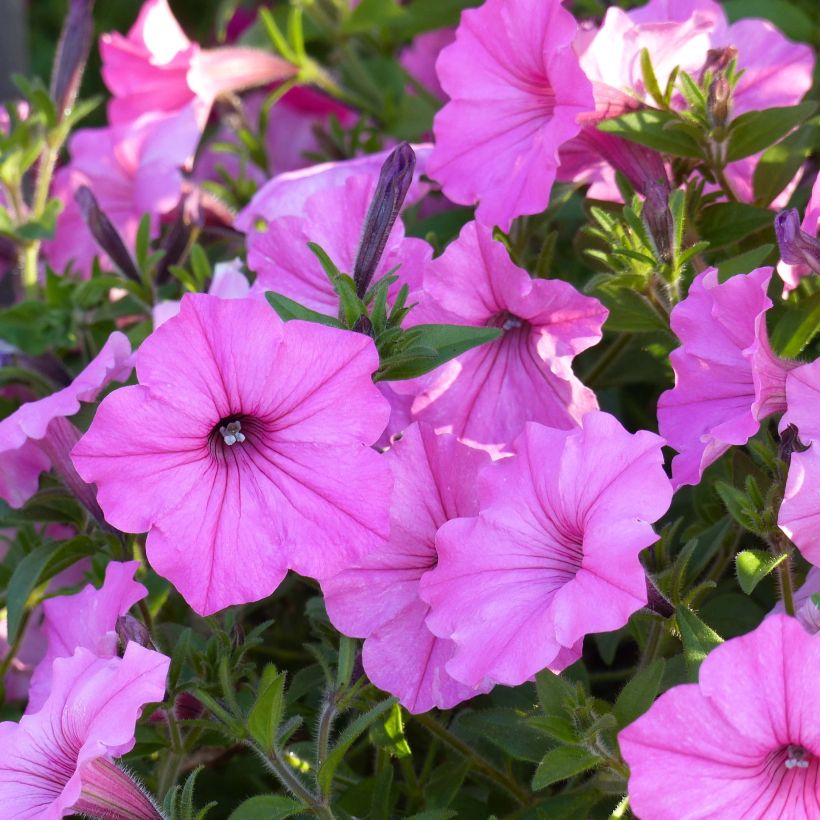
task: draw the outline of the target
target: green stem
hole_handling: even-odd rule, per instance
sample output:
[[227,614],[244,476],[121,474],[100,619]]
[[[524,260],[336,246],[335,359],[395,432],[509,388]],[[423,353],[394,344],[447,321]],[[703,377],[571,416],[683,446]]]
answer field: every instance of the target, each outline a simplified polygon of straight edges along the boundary
[[791,616],[795,616],[795,609],[793,591],[793,581],[791,571],[791,557],[784,560],[777,568],[780,590],[785,612]]
[[606,372],[624,353],[632,339],[632,333],[622,333],[613,341],[596,362],[580,379],[589,387],[594,387],[598,381]]
[[646,643],[639,664],[639,669],[645,668],[656,658],[659,652],[664,629],[662,624],[654,620],[650,625]]
[[717,181],[728,200],[734,202],[738,201],[737,197],[725,175],[723,168],[716,165],[711,169],[714,174]]
[[327,820],[334,820],[334,816],[330,808],[326,803],[311,792],[301,781],[282,758],[278,749],[274,748],[268,755],[255,745],[254,749],[260,756],[286,789],[305,804],[315,816]]
[[170,789],[175,785],[185,754],[184,746],[179,727],[173,712],[173,703],[166,711],[170,743],[167,755],[158,778],[157,797],[162,800]]
[[333,722],[336,715],[336,707],[334,701],[334,692],[328,693],[328,695],[320,717],[317,741],[317,772],[320,770],[328,755],[330,734]]
[[422,713],[413,716],[415,720],[427,729],[430,733],[444,742],[469,761],[472,767],[476,772],[497,785],[523,805],[528,805],[531,801],[531,794],[516,781],[481,757],[469,746],[454,735],[451,731],[430,715]]

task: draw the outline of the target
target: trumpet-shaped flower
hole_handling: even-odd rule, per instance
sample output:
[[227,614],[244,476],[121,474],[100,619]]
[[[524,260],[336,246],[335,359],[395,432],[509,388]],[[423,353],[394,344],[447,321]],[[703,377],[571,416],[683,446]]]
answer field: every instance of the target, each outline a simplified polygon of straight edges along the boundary
[[658,540],[651,524],[666,512],[673,492],[663,468],[662,439],[646,430],[630,435],[612,415],[593,411],[584,416],[581,429],[558,430],[530,423],[515,443],[516,457],[495,461],[479,478],[480,512],[477,517],[452,520],[442,526],[437,535],[438,565],[421,579],[421,597],[432,606],[426,623],[433,633],[456,643],[456,652],[446,669],[453,677],[472,687],[489,682],[516,686],[546,667],[558,672],[580,657],[584,635],[618,629],[647,602],[646,576],[638,557],[641,550]]
[[101,658],[81,647],[69,658],[59,658],[54,663],[52,691],[39,712],[25,715],[19,723],[0,722],[0,800],[6,817],[50,820],[77,813],[94,817],[129,818],[136,820],[159,820],[162,816],[133,780],[111,760],[130,751],[135,744],[135,725],[143,706],[160,701],[165,697],[165,684],[170,658],[129,642],[123,658]]
[[455,647],[449,639],[436,637],[424,623],[430,607],[418,597],[419,580],[437,564],[436,533],[443,524],[452,518],[475,515],[478,511],[477,479],[479,470],[491,461],[486,453],[461,444],[454,436],[436,435],[429,426],[411,425],[385,456],[395,477],[390,519],[391,529],[389,541],[359,564],[322,583],[328,614],[333,624],[345,634],[365,638],[362,661],[371,682],[397,696],[409,712],[418,713],[434,708],[449,708],[478,693],[452,679],[445,669]]
[[[530,420],[558,428],[568,428],[578,424],[583,414],[598,407],[595,395],[576,378],[571,367],[574,356],[600,340],[607,311],[596,299],[580,294],[571,284],[555,279],[534,279],[511,261],[504,246],[493,239],[489,229],[473,221],[464,227],[460,235],[424,272],[424,296],[411,317],[417,321],[499,327],[503,337],[468,352],[433,372],[411,407],[414,417],[464,440],[497,451],[504,450]],[[408,389],[401,383],[394,385],[397,391]]]
[[297,321],[284,324],[267,304],[257,299],[225,300],[197,293],[184,296],[179,314],[160,326],[142,345],[137,355],[138,385],[119,389],[102,401],[90,429],[71,453],[78,472],[87,481],[97,483],[99,502],[109,523],[126,532],[147,532],[147,554],[153,569],[170,580],[198,613],[208,614],[233,604],[258,600],[272,593],[289,569],[323,579],[360,559],[387,537],[391,482],[388,464],[368,446],[381,435],[390,409],[370,379],[379,362],[373,341],[364,335]]
[[672,472],[674,485],[698,484],[704,470],[732,446],[745,444],[758,430],[760,421],[768,415],[784,410],[786,373],[795,364],[781,360],[773,353],[768,341],[765,316],[772,304],[766,293],[773,269],[766,267],[719,282],[717,269],[710,268],[699,274],[690,287],[688,296],[672,310],[671,327],[683,344],[669,355],[676,376],[674,388],[663,393],[658,402],[659,432],[679,454],[673,459]]
[[698,684],[679,685],[662,694],[648,712],[619,733],[619,746],[630,768],[629,793],[631,807],[638,817],[665,820],[688,818],[808,818],[820,815],[820,738],[817,727],[820,698],[815,672],[820,664],[820,639],[806,632],[794,618],[773,614],[751,633],[730,640],[713,649],[701,665]]
[[579,134],[578,116],[595,108],[591,88],[571,47],[578,27],[572,15],[555,0],[488,0],[481,7],[463,11],[454,43],[443,50],[435,66],[443,90],[450,100],[434,119],[435,147],[428,166],[429,175],[440,182],[449,200],[469,205],[479,202],[477,216],[483,223],[508,229],[514,217],[542,212],[547,206],[556,171],[559,146]]
[[213,102],[219,94],[282,80],[294,75],[297,69],[280,58],[261,50],[241,47],[202,49],[187,38],[170,10],[167,0],[147,0],[127,36],[116,33],[104,34],[100,41],[103,79],[114,97],[109,104],[109,118],[113,125],[129,124],[146,113],[162,113],[170,115],[186,112],[192,113],[200,131],[204,128]]
[[0,422],[0,497],[14,507],[20,507],[37,491],[39,475],[49,469],[66,436],[65,419],[76,414],[80,410],[81,402],[93,401],[102,389],[112,381],[126,381],[134,366],[130,343],[125,335],[115,331],[98,354],[70,385],[42,399],[25,403],[9,416]]
[[47,641],[47,651],[32,675],[27,712],[39,711],[51,690],[53,664],[56,658],[70,657],[78,647],[85,647],[101,658],[114,657],[117,653],[118,638],[115,630],[118,617],[125,615],[132,606],[148,594],[145,587],[133,579],[139,563],[135,561],[124,563],[112,562],[107,565],[103,587],[99,589],[90,584],[76,595],[52,597],[43,603],[44,617],[43,631]]
[[[339,315],[339,298],[318,259],[307,246],[308,241],[320,245],[341,270],[352,275],[365,217],[376,186],[377,174],[350,176],[343,185],[326,188],[316,192],[306,201],[302,216],[283,216],[269,223],[266,232],[248,238],[248,265],[257,275],[253,291],[276,291],[316,311],[330,315]],[[402,284],[407,284],[413,292],[421,286],[422,271],[432,258],[432,249],[424,240],[405,237],[402,221],[397,219],[391,231],[375,274],[374,281],[398,266],[396,274],[400,279],[391,286],[390,296],[394,297]]]

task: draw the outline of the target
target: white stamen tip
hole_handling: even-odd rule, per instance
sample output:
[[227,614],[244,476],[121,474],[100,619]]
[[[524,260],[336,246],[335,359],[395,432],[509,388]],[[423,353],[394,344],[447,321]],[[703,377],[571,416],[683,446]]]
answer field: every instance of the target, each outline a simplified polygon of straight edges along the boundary
[[241,428],[241,423],[238,421],[234,421],[225,426],[221,426],[219,430],[225,444],[230,446],[236,443],[241,443],[245,441],[245,437],[243,433],[240,432]]

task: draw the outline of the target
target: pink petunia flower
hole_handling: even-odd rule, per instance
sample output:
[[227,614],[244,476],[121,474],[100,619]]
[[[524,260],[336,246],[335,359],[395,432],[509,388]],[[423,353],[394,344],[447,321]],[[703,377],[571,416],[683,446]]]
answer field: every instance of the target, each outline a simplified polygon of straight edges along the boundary
[[89,276],[94,256],[100,256],[105,267],[112,266],[97,245],[82,216],[81,210],[74,197],[81,186],[88,186],[93,192],[101,208],[121,235],[127,247],[133,247],[141,219],[148,213],[152,237],[158,235],[160,216],[173,210],[181,199],[183,182],[180,169],[196,145],[198,136],[193,119],[181,117],[171,120],[149,115],[125,126],[81,130],[74,134],[69,143],[71,161],[54,175],[53,194],[66,204],[58,219],[54,240],[44,243],[44,252],[49,262],[59,272],[72,262],[82,276]]
[[53,662],[58,658],[70,657],[78,647],[84,647],[103,659],[117,655],[118,638],[115,630],[118,617],[125,615],[132,606],[148,594],[145,587],[133,579],[139,563],[135,561],[125,563],[112,562],[107,565],[103,586],[99,589],[90,584],[75,595],[50,598],[43,603],[44,617],[43,629],[47,642],[46,653],[32,674],[27,712],[39,711],[51,691]]
[[661,695],[649,711],[618,734],[621,751],[630,768],[629,790],[630,806],[638,817],[654,820],[745,818],[808,818],[820,816],[820,782],[818,775],[820,740],[816,727],[820,696],[815,674],[820,662],[820,640],[806,632],[793,617],[773,614],[751,633],[729,640],[712,650],[701,665],[698,683],[677,686]]
[[745,444],[757,431],[763,418],[784,410],[786,374],[796,363],[781,360],[770,349],[766,327],[766,312],[773,305],[766,294],[773,268],[763,267],[719,283],[717,270],[711,267],[698,275],[690,287],[688,296],[672,310],[671,325],[682,345],[669,355],[675,374],[675,387],[662,393],[658,403],[659,432],[679,454],[672,460],[673,485],[698,484],[704,470],[732,446]]
[[[499,327],[505,331],[502,338],[469,351],[436,370],[424,383],[411,408],[414,417],[432,424],[439,431],[452,432],[465,441],[502,452],[530,420],[561,429],[576,425],[585,413],[598,407],[594,393],[583,385],[572,372],[572,358],[600,340],[607,311],[596,299],[580,294],[571,284],[558,280],[533,279],[511,261],[504,246],[492,238],[491,230],[473,221],[463,228],[460,235],[424,272],[424,294],[418,308],[411,315],[413,321]],[[412,388],[402,383],[395,386],[400,393]]]
[[[320,245],[342,271],[352,275],[366,214],[376,186],[377,174],[351,176],[341,185],[321,189],[308,198],[301,216],[284,216],[270,222],[266,232],[253,235],[248,240],[248,265],[257,275],[252,292],[276,291],[312,309],[328,315],[337,315],[339,311],[339,298],[317,258],[307,246],[308,241]],[[424,240],[405,237],[402,221],[397,219],[392,229],[374,277],[374,281],[398,266],[396,274],[400,279],[391,287],[390,296],[394,297],[401,285],[407,283],[412,292],[420,288],[423,268],[431,261],[432,249]]]
[[412,44],[402,51],[399,60],[401,65],[411,76],[415,80],[431,94],[441,100],[446,101],[448,98],[439,81],[436,71],[436,65],[437,59],[443,49],[451,44],[455,38],[455,28],[443,28],[422,33],[413,40]]
[[283,323],[270,306],[258,299],[225,300],[202,294],[186,294],[179,314],[162,325],[143,343],[137,355],[138,385],[116,390],[101,403],[91,427],[71,453],[78,472],[87,481],[97,483],[98,499],[108,522],[126,532],[147,532],[147,554],[153,569],[170,580],[198,613],[208,614],[233,604],[259,600],[273,592],[289,569],[321,579],[340,571],[380,544],[387,535],[391,482],[388,464],[368,446],[381,435],[390,409],[370,379],[379,362],[373,341],[364,335],[299,321]]
[[428,174],[441,183],[444,193],[454,202],[469,205],[479,202],[477,218],[484,223],[508,230],[513,217],[541,212],[547,207],[558,161],[558,148],[579,133],[578,115],[595,109],[591,86],[581,70],[571,46],[577,27],[574,17],[555,0],[487,0],[481,7],[463,11],[454,43],[443,50],[435,66],[442,88],[450,100],[434,119],[435,147],[428,166]]
[[148,703],[161,701],[165,695],[165,684],[170,658],[130,642],[123,657],[101,658],[81,647],[70,657],[55,660],[52,692],[39,712],[23,716],[19,723],[0,722],[0,800],[6,817],[52,820],[72,814],[138,820],[161,820],[162,815],[133,779],[114,763],[112,759],[128,753],[135,745],[135,725],[142,709]]
[[80,410],[81,402],[93,401],[104,387],[113,381],[125,381],[134,367],[130,343],[125,335],[114,331],[98,354],[70,385],[42,399],[25,403],[9,416],[0,422],[0,497],[13,507],[20,507],[37,491],[40,474],[54,465],[65,479],[65,469],[73,470],[67,456],[68,450],[77,440],[79,432],[66,420]]
[[219,94],[283,80],[294,75],[297,69],[277,56],[257,49],[238,47],[204,49],[189,40],[174,17],[166,0],[146,0],[135,23],[126,37],[118,33],[104,34],[100,40],[103,79],[114,97],[109,104],[109,121],[115,125],[126,125],[148,113],[175,115],[185,112],[193,115],[200,131],[205,127],[212,104]]
[[477,472],[491,460],[487,454],[460,443],[454,436],[436,435],[428,425],[411,425],[385,456],[394,475],[390,541],[359,564],[322,583],[327,611],[332,623],[344,634],[365,638],[363,657],[364,670],[375,685],[397,696],[410,713],[424,712],[435,707],[446,709],[478,693],[452,679],[445,668],[456,646],[448,639],[436,637],[424,623],[430,608],[418,595],[419,580],[436,565],[436,532],[447,520],[478,514]]
[[[775,225],[781,252],[782,261],[778,264],[777,271],[784,282],[784,297],[797,287],[802,278],[816,272],[815,268],[820,268],[820,259],[816,259],[820,251],[820,240],[815,240],[820,229],[820,174],[815,179],[803,219],[799,227],[789,225],[788,214],[779,216],[776,220]],[[794,223],[800,220],[795,212]],[[778,221],[785,216],[784,222]]]
[[[817,634],[820,630],[820,607],[811,599],[815,595],[820,594],[820,567],[811,566],[803,583],[794,593],[793,600],[796,618],[810,634]],[[785,608],[781,599],[772,610],[773,614],[785,614]]]
[[454,640],[457,652],[446,668],[453,677],[472,687],[488,682],[517,686],[545,667],[558,672],[580,657],[584,635],[618,629],[647,602],[646,578],[638,553],[658,539],[651,525],[666,512],[672,497],[672,487],[663,469],[662,439],[646,430],[630,435],[614,417],[598,411],[585,414],[581,427],[565,432],[530,422],[515,443],[516,457],[497,461],[479,476],[480,515],[446,522],[437,534],[438,566],[421,578],[420,596],[432,606],[426,623],[434,634]]

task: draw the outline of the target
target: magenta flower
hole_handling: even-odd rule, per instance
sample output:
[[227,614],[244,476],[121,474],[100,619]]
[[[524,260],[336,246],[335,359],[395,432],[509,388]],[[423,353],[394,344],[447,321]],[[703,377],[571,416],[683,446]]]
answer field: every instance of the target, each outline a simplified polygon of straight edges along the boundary
[[[339,298],[316,256],[308,249],[307,242],[313,242],[321,246],[342,271],[352,275],[365,217],[376,186],[377,175],[352,175],[341,185],[322,189],[308,198],[302,216],[283,216],[269,223],[267,231],[248,238],[248,265],[257,275],[253,292],[276,291],[316,311],[335,316],[339,313]],[[424,240],[405,237],[402,220],[396,219],[375,274],[374,281],[398,266],[396,273],[400,280],[391,287],[390,296],[394,297],[402,284],[408,284],[412,292],[421,287],[422,270],[432,258],[432,249]]]
[[[578,424],[583,414],[598,407],[594,393],[583,385],[572,372],[572,358],[600,340],[607,311],[596,299],[581,295],[572,285],[556,279],[534,279],[511,261],[504,246],[492,239],[491,230],[473,221],[463,228],[460,235],[424,272],[424,293],[419,308],[410,315],[415,321],[452,323],[503,328],[503,337],[468,352],[441,367],[422,383],[426,386],[413,402],[413,415],[445,432],[451,432],[466,441],[502,451],[522,430],[527,420],[566,429]],[[393,386],[399,391],[408,390],[402,382]]]
[[145,704],[161,701],[165,695],[165,684],[170,658],[130,642],[123,657],[100,658],[82,647],[70,658],[60,658],[55,661],[52,692],[39,712],[23,716],[19,723],[0,722],[0,801],[7,817],[50,820],[74,814],[123,820],[161,820],[161,815],[148,797],[126,773],[111,760],[129,752],[135,744],[135,724]]
[[820,815],[820,787],[817,773],[820,738],[816,727],[820,696],[814,673],[820,663],[820,640],[807,633],[794,618],[773,614],[751,633],[730,640],[712,650],[701,665],[698,684],[679,685],[661,695],[649,711],[618,734],[621,751],[630,768],[629,793],[631,807],[638,817],[662,820],[679,820],[683,818],[808,818]]
[[620,628],[647,601],[646,578],[638,553],[658,539],[651,525],[666,512],[673,492],[663,468],[662,439],[646,430],[630,435],[613,416],[595,411],[584,416],[581,427],[566,432],[530,423],[515,443],[516,457],[497,461],[479,476],[480,515],[446,522],[437,533],[438,565],[421,579],[420,596],[432,606],[426,623],[434,634],[454,640],[457,652],[446,668],[453,677],[472,687],[489,682],[516,686],[546,667],[558,672],[580,657],[584,635]]
[[762,418],[784,410],[786,373],[796,364],[779,359],[771,350],[766,329],[765,314],[772,304],[766,293],[773,269],[766,266],[719,283],[717,270],[711,267],[698,275],[690,287],[688,296],[672,310],[671,325],[682,345],[669,355],[676,376],[674,388],[663,392],[658,403],[659,432],[678,453],[671,464],[674,486],[698,483],[704,470],[732,446],[745,444],[757,431]]
[[363,562],[322,583],[327,611],[332,623],[344,634],[365,638],[363,657],[364,670],[374,684],[395,695],[412,714],[435,708],[449,708],[478,693],[452,679],[445,668],[456,647],[449,639],[436,637],[424,623],[430,608],[418,595],[419,580],[436,565],[436,532],[447,520],[478,514],[477,472],[491,460],[487,454],[460,443],[454,436],[436,435],[429,426],[410,426],[385,456],[392,469],[394,480],[390,539],[385,546],[370,554]]
[[777,267],[778,273],[784,282],[784,295],[796,288],[802,278],[813,273],[820,273],[820,241],[817,236],[820,226],[820,176],[816,176],[802,222],[794,209],[780,214],[776,217],[775,226],[782,260]]
[[124,126],[100,129],[87,129],[76,132],[69,142],[71,161],[54,176],[53,194],[66,204],[58,219],[54,239],[44,244],[44,250],[51,265],[61,272],[71,261],[82,275],[89,276],[94,256],[101,256],[105,267],[110,268],[112,263],[104,256],[86,225],[74,195],[83,186],[88,186],[93,192],[101,208],[122,237],[127,247],[133,247],[142,216],[149,213],[152,237],[158,235],[160,214],[168,213],[177,206],[182,192],[182,177],[180,169],[197,144],[198,133],[192,119],[179,118],[172,120],[148,116]]
[[[441,86],[436,71],[436,65],[437,59],[443,49],[451,44],[455,38],[455,29],[449,28],[443,28],[420,34],[413,40],[412,44],[403,50],[400,56],[400,63],[410,76],[430,93],[441,100],[447,101],[447,95]],[[414,89],[410,86],[411,94]]]
[[[820,594],[820,567],[811,566],[803,583],[794,593],[793,600],[796,618],[810,634],[817,634],[820,630],[820,609],[811,598],[815,595]],[[772,613],[785,614],[785,608],[781,599],[773,608]]]
[[73,471],[68,456],[68,450],[76,441],[79,433],[66,419],[78,413],[82,402],[93,401],[104,387],[113,381],[126,381],[134,367],[130,343],[125,335],[114,331],[98,354],[70,385],[42,399],[25,403],[9,416],[0,422],[0,497],[13,507],[20,507],[37,492],[40,474],[54,465],[65,480],[65,470]]
[[323,579],[359,560],[387,536],[391,482],[388,464],[368,446],[380,436],[390,409],[370,379],[379,362],[373,341],[364,335],[297,321],[284,324],[267,304],[255,299],[225,300],[201,294],[186,294],[179,314],[162,325],[143,343],[137,355],[138,384],[115,391],[102,402],[89,430],[71,453],[80,476],[97,484],[99,502],[109,523],[126,532],[147,532],[147,554],[153,569],[170,580],[198,613],[209,614],[230,605],[263,599],[277,587],[288,570]]
[[117,653],[118,638],[115,630],[118,618],[125,615],[132,606],[148,594],[145,587],[133,579],[139,563],[135,561],[124,563],[112,562],[107,565],[103,586],[99,589],[89,584],[76,595],[52,597],[43,603],[44,617],[43,631],[47,641],[47,652],[32,674],[27,712],[39,711],[51,691],[53,664],[56,658],[70,657],[78,647],[86,648],[99,657],[114,657]]
[[442,184],[443,191],[452,201],[468,205],[480,202],[476,215],[483,223],[508,229],[513,217],[541,212],[547,207],[558,161],[558,147],[579,133],[578,115],[595,109],[591,86],[581,70],[571,46],[577,27],[574,17],[555,0],[487,0],[481,7],[463,11],[454,43],[443,50],[435,66],[442,88],[451,99],[434,119],[435,146],[427,172]]
[[161,113],[175,115],[187,110],[193,115],[200,130],[204,128],[213,102],[219,94],[283,80],[295,75],[297,69],[280,58],[261,50],[241,47],[202,49],[187,38],[170,10],[167,0],[146,0],[136,21],[126,37],[116,32],[103,35],[100,40],[103,79],[114,97],[109,104],[109,120],[114,125],[129,124],[146,113]]

